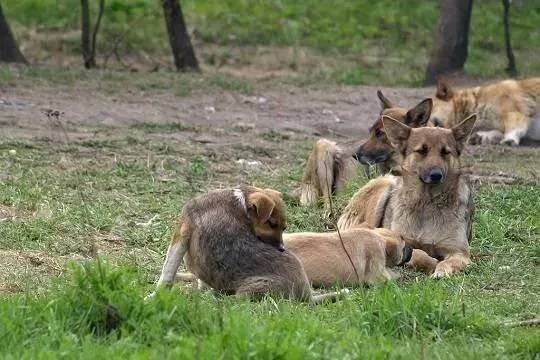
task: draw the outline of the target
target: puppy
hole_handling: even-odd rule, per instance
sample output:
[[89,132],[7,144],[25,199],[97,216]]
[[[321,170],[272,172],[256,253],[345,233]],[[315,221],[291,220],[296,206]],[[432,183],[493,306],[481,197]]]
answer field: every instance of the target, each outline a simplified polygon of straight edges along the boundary
[[435,127],[411,128],[398,121],[384,116],[383,123],[388,137],[395,148],[402,156],[402,176],[393,176],[389,175],[372,180],[357,192],[352,198],[338,221],[338,227],[343,230],[367,222],[369,226],[390,228],[406,238],[411,246],[424,250],[433,258],[441,260],[436,266],[433,277],[445,277],[461,271],[470,263],[469,246],[474,208],[473,198],[467,183],[461,176],[460,156],[475,124],[476,115],[472,115],[451,129]]
[[371,285],[397,278],[397,275],[390,268],[394,266],[403,264],[411,259],[412,249],[398,234],[387,229],[356,228],[343,231],[339,234],[335,232],[329,233],[304,233],[284,234],[284,242],[286,249],[295,254],[301,262],[313,287],[354,286],[365,284]]
[[257,298],[267,294],[314,303],[318,303],[328,298],[336,298],[336,293],[313,296],[305,271],[296,256],[283,248],[282,233],[286,226],[285,206],[278,192],[249,186],[243,186],[233,189],[213,191],[195,198],[187,202],[176,225],[157,287],[170,286],[174,282],[177,270],[184,259],[188,270],[205,284],[218,291],[243,297]]

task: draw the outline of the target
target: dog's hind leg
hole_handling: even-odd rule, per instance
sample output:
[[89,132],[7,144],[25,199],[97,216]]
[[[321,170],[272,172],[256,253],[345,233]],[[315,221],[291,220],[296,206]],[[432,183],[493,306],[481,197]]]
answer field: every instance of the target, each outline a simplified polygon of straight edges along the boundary
[[[164,286],[170,287],[173,284],[177,274],[177,271],[183,260],[183,258],[188,249],[188,227],[187,223],[180,221],[176,227],[170,244],[167,253],[160,277],[156,285],[157,289]],[[145,297],[148,299],[155,296],[155,292]]]
[[529,129],[530,123],[530,119],[521,112],[510,112],[503,121],[505,129],[505,131],[501,144],[513,146],[518,146],[521,140],[527,133]]

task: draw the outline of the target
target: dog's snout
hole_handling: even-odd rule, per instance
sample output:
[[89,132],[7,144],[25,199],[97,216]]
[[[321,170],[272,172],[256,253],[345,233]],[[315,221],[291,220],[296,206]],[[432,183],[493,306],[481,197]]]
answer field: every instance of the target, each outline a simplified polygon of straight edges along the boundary
[[405,245],[403,249],[403,253],[402,260],[400,264],[401,265],[406,263],[411,260],[413,249],[409,245]]
[[431,184],[439,184],[443,182],[444,180],[444,174],[441,168],[432,168],[425,172],[423,176],[422,175],[422,180],[424,183]]
[[285,252],[286,250],[283,244],[281,244],[278,246],[278,250],[281,252]]

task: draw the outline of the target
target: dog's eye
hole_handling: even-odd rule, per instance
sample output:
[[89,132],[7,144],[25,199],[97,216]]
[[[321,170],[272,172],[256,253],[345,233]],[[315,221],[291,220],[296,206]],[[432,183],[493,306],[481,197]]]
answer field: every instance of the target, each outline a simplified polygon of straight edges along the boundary
[[441,155],[444,156],[445,156],[451,153],[451,151],[447,148],[445,147],[441,149]]
[[414,151],[424,156],[427,155],[428,151],[427,147],[425,145],[420,148]]
[[377,138],[381,138],[384,134],[384,132],[379,128],[378,127],[375,131],[375,135]]
[[269,219],[268,222],[269,226],[274,229],[275,228],[279,225],[278,224],[276,220],[274,219]]

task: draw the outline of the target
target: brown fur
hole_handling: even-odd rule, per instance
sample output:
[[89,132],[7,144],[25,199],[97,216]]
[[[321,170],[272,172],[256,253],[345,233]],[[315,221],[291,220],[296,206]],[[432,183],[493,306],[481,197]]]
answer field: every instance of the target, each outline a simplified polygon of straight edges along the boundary
[[239,296],[256,297],[268,294],[317,303],[327,298],[335,298],[337,294],[327,294],[316,297],[311,295],[311,288],[301,262],[291,253],[279,248],[282,241],[282,231],[286,225],[285,207],[278,192],[271,190],[245,186],[236,189],[220,190],[201,195],[187,202],[175,228],[160,278],[157,287],[170,286],[174,282],[178,268],[184,259],[188,270],[204,283],[218,291]]
[[[401,265],[411,257],[412,249],[395,233],[386,229],[355,228],[344,231],[340,233],[343,245],[337,232],[327,233],[306,233],[284,234],[285,247],[297,256],[302,263],[309,280],[314,287],[332,287],[336,285],[349,286],[356,286],[364,284],[374,284],[390,280],[398,276],[389,268],[397,265]],[[347,251],[354,265],[352,266],[343,246]],[[355,268],[358,273],[357,277]]]
[[370,127],[368,139],[360,146],[356,152],[356,157],[358,161],[364,164],[369,165],[377,164],[380,172],[384,174],[389,172],[396,173],[400,172],[399,165],[401,161],[400,153],[395,151],[387,137],[383,126],[382,119],[383,116],[389,116],[411,127],[421,127],[427,125],[430,116],[432,105],[431,99],[425,99],[414,107],[409,109],[394,106],[392,102],[385,97],[380,90],[377,93],[381,106],[381,114],[375,123]]
[[440,123],[449,128],[455,126],[458,122],[474,113],[478,113],[478,118],[474,136],[470,137],[471,143],[493,144],[498,143],[516,146],[520,143],[522,138],[540,140],[540,77],[522,80],[507,80],[490,85],[459,90],[453,90],[445,79],[439,79],[437,86],[437,91],[433,101],[433,109],[431,117],[432,122]]
[[387,134],[393,145],[403,156],[402,177],[388,175],[371,181],[352,198],[338,222],[340,229],[345,229],[365,221],[372,227],[382,226],[393,230],[401,234],[412,247],[425,250],[431,257],[444,260],[437,263],[433,276],[438,277],[447,276],[462,270],[470,263],[468,243],[471,237],[472,215],[474,208],[469,187],[461,177],[459,159],[465,143],[474,125],[475,119],[473,115],[451,129],[435,128],[411,128],[398,121],[385,117],[383,121]]
[[351,177],[354,171],[355,164],[352,155],[334,142],[326,139],[319,139],[315,143],[312,151],[309,156],[300,188],[298,190],[301,205],[308,205],[316,203],[321,197],[328,211],[330,207],[330,197],[342,188],[347,179]]

